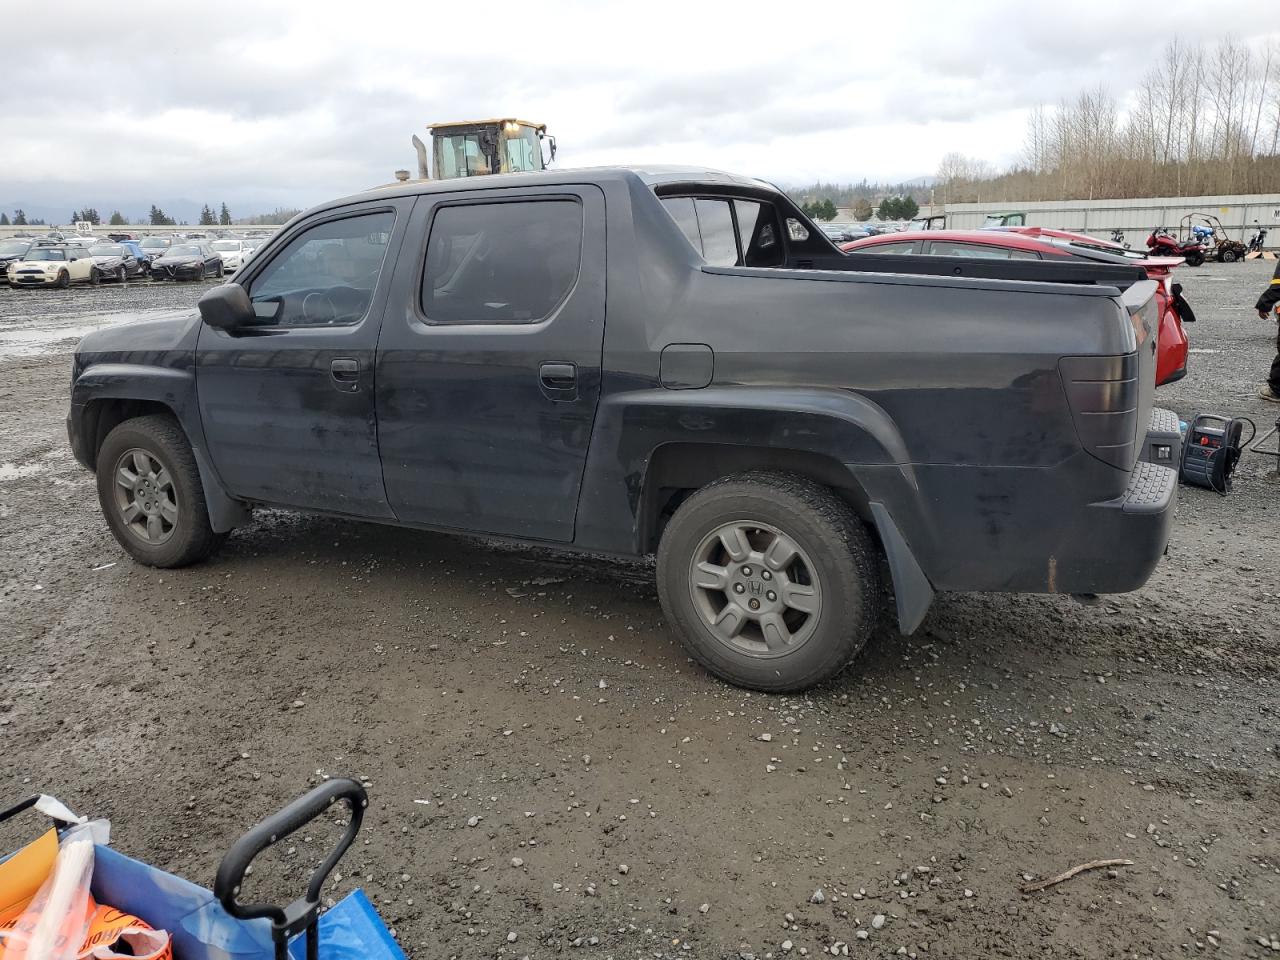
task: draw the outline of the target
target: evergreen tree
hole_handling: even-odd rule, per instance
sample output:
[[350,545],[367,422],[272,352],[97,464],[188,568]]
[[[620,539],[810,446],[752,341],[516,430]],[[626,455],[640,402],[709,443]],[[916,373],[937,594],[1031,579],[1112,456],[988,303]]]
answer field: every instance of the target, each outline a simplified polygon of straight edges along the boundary
[[163,212],[163,210],[152,204],[150,211],[149,218],[150,224],[160,226],[169,225],[173,225],[174,221]]
[[915,199],[908,195],[901,200],[898,218],[908,220],[915,218],[919,213],[919,206]]
[[204,226],[211,226],[216,224],[216,218],[214,212],[210,209],[208,205],[204,205],[201,211],[199,221],[199,225]]
[[13,225],[18,226],[26,226],[27,224],[25,213],[22,209],[16,209],[13,221]]
[[6,226],[10,225],[10,221],[8,215],[4,213],[0,213],[0,226]]
[[232,218],[227,204],[224,201],[221,205],[221,209],[218,220],[219,225],[228,226],[232,224]]
[[868,220],[872,215],[872,208],[869,201],[865,198],[859,197],[855,204],[854,211],[854,218],[860,222]]
[[118,210],[111,213],[109,223],[112,226],[121,226],[126,224],[127,222],[124,216]]

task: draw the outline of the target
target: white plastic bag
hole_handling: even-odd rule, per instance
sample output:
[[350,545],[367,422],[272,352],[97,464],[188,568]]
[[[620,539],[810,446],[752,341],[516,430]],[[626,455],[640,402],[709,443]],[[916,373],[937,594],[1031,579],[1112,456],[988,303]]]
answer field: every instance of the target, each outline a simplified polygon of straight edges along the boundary
[[3,948],[3,960],[76,960],[84,943],[93,911],[90,890],[94,861],[94,844],[109,841],[109,823],[99,820],[70,827],[60,838],[58,854],[52,872],[21,916],[7,929],[0,931],[0,944]]

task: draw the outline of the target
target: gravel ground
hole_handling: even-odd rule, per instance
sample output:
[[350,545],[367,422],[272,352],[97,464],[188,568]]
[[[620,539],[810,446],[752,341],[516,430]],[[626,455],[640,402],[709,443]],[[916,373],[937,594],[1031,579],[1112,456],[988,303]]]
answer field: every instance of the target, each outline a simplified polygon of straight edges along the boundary
[[[648,566],[569,558],[453,537],[268,512],[234,535],[214,562],[184,571],[153,571],[127,561],[100,520],[90,477],[71,460],[64,433],[70,341],[91,326],[193,302],[204,285],[133,285],[64,291],[0,291],[0,775],[12,799],[39,789],[113,821],[117,848],[207,885],[221,854],[242,829],[324,775],[366,776],[372,800],[362,835],[326,895],[364,887],[412,957],[782,957],[837,951],[851,956],[1062,957],[1280,956],[1280,489],[1263,457],[1247,456],[1231,498],[1183,488],[1171,551],[1145,590],[1086,607],[1062,596],[942,596],[915,637],[878,636],[842,679],[806,696],[756,696],[717,683],[688,663],[662,622]],[[1185,417],[1200,410],[1246,413],[1262,425],[1280,412],[1252,396],[1270,359],[1275,330],[1248,309],[1269,276],[1269,263],[1178,270],[1197,313],[1190,375],[1157,396]],[[320,826],[297,838],[254,877],[265,889],[295,892],[327,836]],[[1098,858],[1130,858],[1134,865],[1085,873],[1041,893],[1021,894],[1022,884]],[[22,835],[12,823],[0,829],[0,851]]]

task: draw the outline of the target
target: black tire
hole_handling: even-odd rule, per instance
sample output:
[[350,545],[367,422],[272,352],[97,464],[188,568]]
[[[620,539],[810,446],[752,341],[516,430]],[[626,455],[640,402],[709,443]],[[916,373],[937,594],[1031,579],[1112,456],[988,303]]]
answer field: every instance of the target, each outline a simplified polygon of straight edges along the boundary
[[[146,565],[164,568],[182,567],[206,559],[216,551],[226,539],[226,533],[215,533],[210,525],[203,489],[195,459],[184,433],[176,421],[168,415],[150,415],[125,421],[116,426],[106,437],[96,459],[97,491],[101,508],[113,535],[133,558]],[[168,501],[173,507],[173,518],[166,536],[153,542],[126,518],[125,501],[141,502],[141,496],[148,496],[158,503],[158,493],[139,494],[120,482],[120,470],[123,457],[136,477],[142,475],[133,458],[139,452],[153,459],[168,475]],[[158,480],[152,490],[163,484]]]
[[1228,263],[1234,263],[1238,258],[1236,251],[1233,249],[1225,249],[1219,253],[1219,262]]
[[70,285],[70,279],[69,274],[66,270],[62,270],[59,274],[56,284],[57,288],[62,289],[67,289]]
[[101,275],[99,271],[96,267],[92,267],[90,272],[89,279],[89,284],[92,286],[97,286],[101,281]]
[[1188,257],[1187,260],[1188,265],[1194,267],[1198,267],[1204,264],[1205,260],[1203,254],[1197,253]]
[[[716,676],[738,686],[768,692],[798,691],[828,680],[845,668],[863,647],[880,620],[884,599],[879,570],[879,549],[866,526],[847,505],[829,489],[798,475],[770,472],[756,472],[719,480],[695,492],[678,508],[665,528],[657,553],[657,583],[663,611],[691,657]],[[711,626],[730,605],[778,600],[774,593],[760,594],[770,586],[763,563],[752,569],[734,563],[726,550],[719,561],[705,561],[713,568],[734,572],[724,578],[725,588],[706,589],[695,582],[695,571],[706,569],[700,559],[707,548],[721,550],[716,531],[741,524],[764,540],[748,539],[750,549],[779,535],[799,549],[792,567],[774,567],[773,581],[779,595],[807,581],[819,599],[816,613],[799,614],[774,603],[784,616],[804,618],[792,628],[798,641],[792,650],[789,641],[770,644],[761,623],[748,622],[736,638],[726,639]],[[726,601],[716,614],[717,593]],[[767,582],[752,584],[753,573]]]
[[127,276],[127,272],[125,267],[122,265],[116,269],[115,279],[121,284],[125,283]]

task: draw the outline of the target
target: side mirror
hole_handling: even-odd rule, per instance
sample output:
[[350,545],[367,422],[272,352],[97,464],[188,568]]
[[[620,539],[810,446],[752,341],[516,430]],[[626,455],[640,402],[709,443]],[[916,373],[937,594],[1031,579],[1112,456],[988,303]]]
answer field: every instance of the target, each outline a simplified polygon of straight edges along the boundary
[[214,287],[204,294],[197,303],[203,322],[218,329],[230,330],[250,322],[255,318],[253,307],[247,293],[243,287],[234,283],[226,283]]

